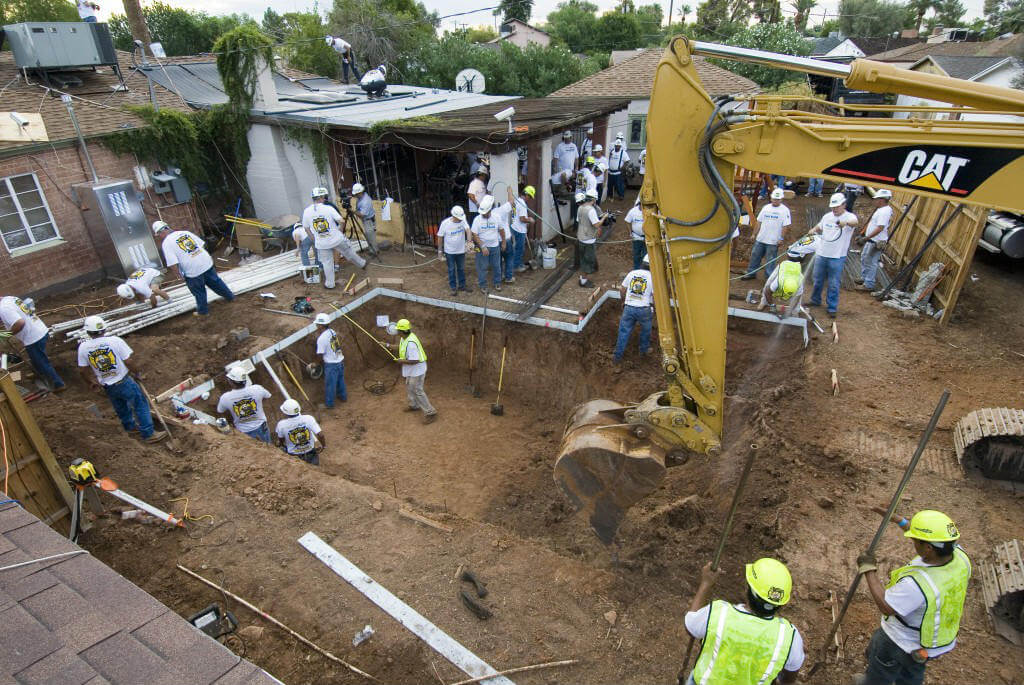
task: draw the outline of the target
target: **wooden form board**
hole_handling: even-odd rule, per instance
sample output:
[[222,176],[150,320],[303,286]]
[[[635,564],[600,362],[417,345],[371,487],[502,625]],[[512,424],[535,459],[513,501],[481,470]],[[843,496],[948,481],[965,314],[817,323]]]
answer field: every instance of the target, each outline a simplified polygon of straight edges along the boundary
[[0,141],[9,142],[45,142],[49,140],[45,125],[41,114],[35,113],[17,112],[18,115],[29,123],[22,127],[13,120],[11,111],[0,111]]
[[[940,322],[946,324],[953,313],[961,290],[970,270],[977,244],[987,221],[989,209],[963,204],[960,212],[927,250],[916,266],[908,289],[913,287],[919,277],[934,261],[946,264],[946,273],[932,294],[939,309],[944,309]],[[897,272],[914,258],[926,241],[929,234],[936,225],[940,227],[956,209],[958,203],[918,196],[913,206],[891,236],[886,252],[894,261]],[[900,219],[905,209],[915,196],[909,193],[896,193],[893,197],[893,226]]]
[[31,412],[19,393],[9,373],[3,372],[0,376],[0,417],[6,437],[7,457],[7,470],[1,471],[7,475],[8,497],[19,501],[24,508],[61,534],[66,535],[69,528],[74,497],[66,479]]

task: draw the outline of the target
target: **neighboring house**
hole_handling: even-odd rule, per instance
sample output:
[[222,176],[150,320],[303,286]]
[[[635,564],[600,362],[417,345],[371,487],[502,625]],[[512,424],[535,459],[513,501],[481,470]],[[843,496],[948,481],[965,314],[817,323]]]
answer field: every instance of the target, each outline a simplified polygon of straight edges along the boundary
[[969,56],[1008,57],[1016,56],[1024,53],[1024,34],[1014,34],[987,41],[949,41],[937,43],[921,43],[875,53],[869,53],[869,58],[875,61],[885,62],[908,68],[927,56],[969,57]]
[[[987,56],[961,56],[933,55],[922,58],[908,69],[953,77],[981,84],[1005,87],[1011,87],[1013,82],[1024,73],[1024,66],[1021,61],[1013,57]],[[1022,121],[1021,117],[1009,115],[964,113],[956,115],[959,119],[969,121]],[[904,95],[899,95],[896,104],[900,106],[948,106],[948,103]],[[910,114],[903,112],[897,112],[894,117],[907,118]],[[949,114],[937,113],[934,118],[949,118]]]
[[924,41],[914,38],[872,38],[846,37],[838,32],[831,32],[829,36],[815,39],[811,43],[811,50],[808,56],[817,59],[824,59],[832,61],[850,61],[871,54],[918,44]]
[[501,24],[498,37],[487,43],[494,44],[506,41],[524,49],[531,43],[546,47],[551,44],[551,36],[546,32],[517,19],[511,19]]

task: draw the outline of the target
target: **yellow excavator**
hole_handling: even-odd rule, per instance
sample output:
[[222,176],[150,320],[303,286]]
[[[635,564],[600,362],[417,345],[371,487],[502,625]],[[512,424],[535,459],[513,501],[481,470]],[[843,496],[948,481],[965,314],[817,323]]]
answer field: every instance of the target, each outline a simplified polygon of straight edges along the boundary
[[[640,194],[653,283],[664,388],[633,405],[596,399],[577,406],[567,424],[553,478],[585,516],[601,541],[610,544],[629,507],[658,488],[668,467],[685,462],[694,453],[713,458],[721,452],[731,240],[742,213],[731,188],[735,167],[792,177],[822,177],[1016,212],[1024,211],[1024,120],[999,115],[1024,113],[1024,92],[904,69],[863,59],[843,64],[676,38],[671,42],[657,67],[647,121],[647,172]],[[786,96],[710,97],[702,86],[694,65],[693,55],[743,61],[843,79],[849,89],[906,95],[953,104],[949,107],[866,106],[858,109],[907,112],[906,118],[843,116],[851,108],[815,99]],[[815,102],[814,111],[803,111],[790,104],[803,100]],[[960,120],[964,112],[987,115],[988,120]]]

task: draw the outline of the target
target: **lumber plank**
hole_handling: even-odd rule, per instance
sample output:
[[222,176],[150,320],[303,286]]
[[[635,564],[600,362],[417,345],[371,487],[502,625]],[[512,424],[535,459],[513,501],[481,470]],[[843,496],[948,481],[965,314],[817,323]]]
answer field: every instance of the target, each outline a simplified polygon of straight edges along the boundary
[[423,524],[446,533],[450,534],[453,532],[453,528],[423,516],[412,511],[408,510],[404,508],[399,508],[399,515],[405,518],[416,521]]

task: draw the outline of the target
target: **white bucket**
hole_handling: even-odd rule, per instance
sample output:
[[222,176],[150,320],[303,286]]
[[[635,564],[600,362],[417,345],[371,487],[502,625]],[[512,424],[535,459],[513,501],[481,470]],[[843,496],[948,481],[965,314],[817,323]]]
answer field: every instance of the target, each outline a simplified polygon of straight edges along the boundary
[[554,269],[556,264],[556,257],[557,253],[555,248],[549,248],[544,248],[542,259],[542,265],[544,269]]
[[299,267],[302,269],[303,273],[304,282],[308,284],[316,284],[320,283],[320,268],[316,265],[311,265],[309,266],[305,266]]

